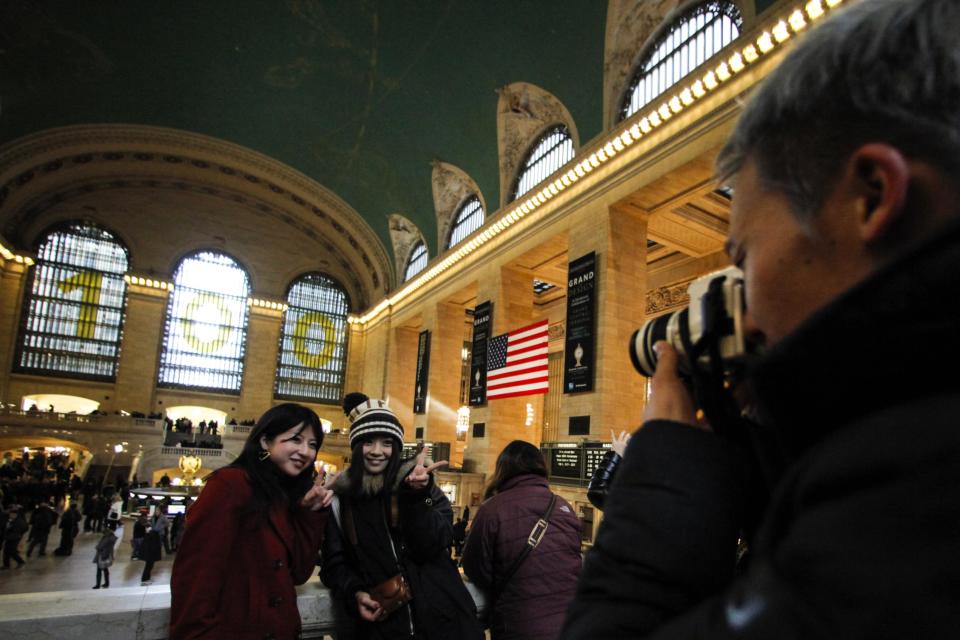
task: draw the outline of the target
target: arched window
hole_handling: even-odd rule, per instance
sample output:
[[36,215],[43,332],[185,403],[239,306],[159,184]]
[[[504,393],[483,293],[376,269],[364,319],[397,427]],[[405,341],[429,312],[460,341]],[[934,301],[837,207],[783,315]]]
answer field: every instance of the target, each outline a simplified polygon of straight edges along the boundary
[[160,364],[159,382],[160,386],[240,393],[248,316],[247,298],[251,289],[247,273],[238,263],[225,254],[204,250],[183,258],[174,274],[174,291],[170,297]]
[[697,5],[676,19],[660,38],[647,48],[627,89],[621,111],[621,119],[627,119],[694,70],[738,37],[742,23],[742,16],[737,6],[728,0],[717,0]]
[[113,234],[90,222],[73,222],[49,233],[41,243],[22,317],[20,346],[15,371],[111,381],[115,378],[121,343],[126,287],[124,276],[128,268],[128,253]]
[[423,242],[417,242],[411,251],[405,268],[403,281],[406,282],[423,270],[426,266],[428,261],[428,257],[426,248]]
[[566,125],[558,124],[546,131],[531,147],[521,166],[511,192],[510,201],[515,200],[533,188],[574,157],[574,150],[573,141]]
[[485,213],[482,205],[479,199],[476,195],[472,195],[463,202],[457,211],[454,218],[446,248],[451,248],[460,242],[483,225],[485,217]]
[[291,284],[286,299],[288,307],[284,315],[276,379],[275,395],[279,398],[312,401],[337,404],[342,397],[347,354],[347,315],[349,307],[346,293],[334,280],[320,273],[311,273],[300,277]]

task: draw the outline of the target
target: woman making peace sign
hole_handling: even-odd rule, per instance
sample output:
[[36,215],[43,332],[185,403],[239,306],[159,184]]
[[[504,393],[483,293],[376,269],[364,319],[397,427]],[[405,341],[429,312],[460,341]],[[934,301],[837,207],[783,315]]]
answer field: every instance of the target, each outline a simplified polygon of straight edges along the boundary
[[351,465],[334,485],[333,517],[328,522],[322,550],[321,580],[339,597],[356,622],[356,634],[361,640],[411,638],[433,640],[461,639],[472,640],[483,638],[474,603],[448,553],[452,542],[452,510],[446,497],[435,484],[430,473],[447,462],[428,463],[423,452],[405,462],[401,462],[403,429],[394,413],[381,400],[372,400],[361,394],[347,394],[343,407],[350,419]]

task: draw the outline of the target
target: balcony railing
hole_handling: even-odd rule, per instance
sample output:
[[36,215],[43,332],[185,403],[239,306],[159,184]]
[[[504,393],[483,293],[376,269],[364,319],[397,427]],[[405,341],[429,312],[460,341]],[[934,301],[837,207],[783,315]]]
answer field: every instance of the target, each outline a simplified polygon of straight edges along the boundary
[[161,449],[161,455],[174,455],[179,456],[184,455],[204,457],[220,457],[224,454],[222,449],[194,447],[186,447],[164,446]]

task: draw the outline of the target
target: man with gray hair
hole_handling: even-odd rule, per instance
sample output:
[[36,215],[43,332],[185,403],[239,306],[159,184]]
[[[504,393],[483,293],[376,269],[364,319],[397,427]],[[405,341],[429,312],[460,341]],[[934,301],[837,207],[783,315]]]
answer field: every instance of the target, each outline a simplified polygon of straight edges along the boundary
[[803,37],[752,98],[718,160],[718,173],[735,187],[727,252],[744,273],[749,333],[765,350],[748,371],[755,410],[776,448],[782,470],[751,546],[749,565],[734,572],[737,537],[744,530],[747,488],[740,450],[695,421],[696,409],[676,370],[677,354],[663,342],[643,427],[632,437],[607,501],[604,521],[587,558],[563,638],[955,638],[960,628],[960,379],[960,211],[960,4],[957,0],[864,0],[841,10]]

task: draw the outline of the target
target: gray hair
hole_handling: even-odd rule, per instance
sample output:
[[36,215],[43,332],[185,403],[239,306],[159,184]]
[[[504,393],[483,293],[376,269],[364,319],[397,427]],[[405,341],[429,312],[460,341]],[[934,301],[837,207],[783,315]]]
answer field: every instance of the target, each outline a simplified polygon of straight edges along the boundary
[[820,208],[844,162],[857,147],[870,142],[890,143],[909,157],[928,161],[947,171],[955,171],[960,163],[960,6],[959,0],[865,0],[842,9],[805,35],[763,83],[744,110],[733,133],[717,159],[717,173],[724,181],[740,171],[748,160],[755,161],[762,186],[785,194],[798,221],[809,222]]

